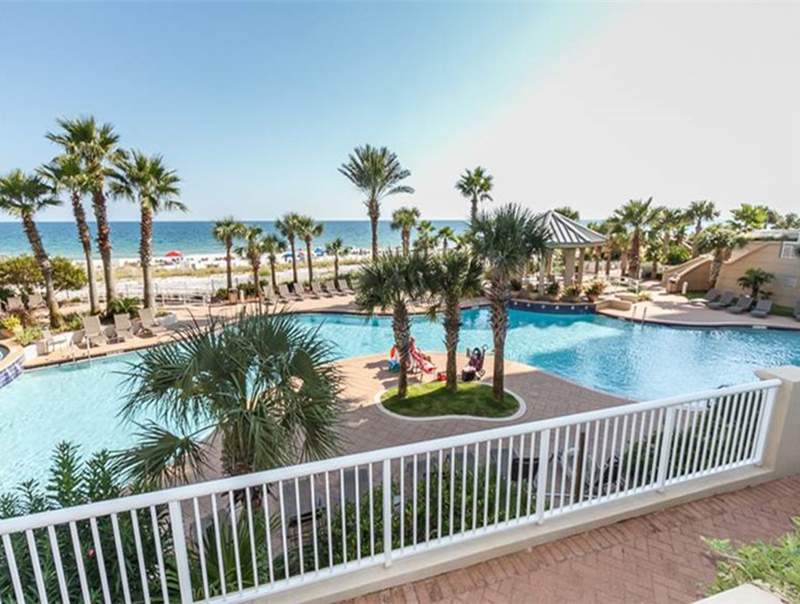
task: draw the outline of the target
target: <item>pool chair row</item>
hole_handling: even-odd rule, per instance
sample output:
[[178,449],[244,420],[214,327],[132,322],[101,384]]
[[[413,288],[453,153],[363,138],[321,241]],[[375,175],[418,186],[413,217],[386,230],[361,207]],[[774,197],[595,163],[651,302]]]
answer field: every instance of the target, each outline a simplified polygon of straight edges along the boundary
[[761,318],[766,317],[772,309],[772,301],[765,299],[758,300],[754,306],[754,301],[752,297],[748,295],[738,295],[729,291],[721,292],[718,290],[712,289],[703,297],[702,302],[709,308],[715,310],[726,310],[731,313],[736,314],[741,314],[749,312],[750,316]]
[[316,281],[311,283],[310,289],[305,286],[301,283],[296,283],[292,285],[291,290],[288,284],[284,283],[278,285],[277,292],[269,285],[265,287],[264,295],[268,302],[276,303],[281,302],[300,301],[311,298],[315,299],[328,298],[351,295],[355,293],[349,286],[345,280],[340,279],[336,281],[332,280],[326,281],[324,284]]

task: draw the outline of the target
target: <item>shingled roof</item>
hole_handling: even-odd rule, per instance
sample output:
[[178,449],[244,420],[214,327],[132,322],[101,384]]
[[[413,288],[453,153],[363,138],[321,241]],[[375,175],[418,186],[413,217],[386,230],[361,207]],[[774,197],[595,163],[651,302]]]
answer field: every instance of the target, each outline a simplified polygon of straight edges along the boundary
[[551,248],[577,248],[601,246],[607,239],[602,235],[552,210],[539,215],[538,219],[542,221],[548,232],[547,246]]

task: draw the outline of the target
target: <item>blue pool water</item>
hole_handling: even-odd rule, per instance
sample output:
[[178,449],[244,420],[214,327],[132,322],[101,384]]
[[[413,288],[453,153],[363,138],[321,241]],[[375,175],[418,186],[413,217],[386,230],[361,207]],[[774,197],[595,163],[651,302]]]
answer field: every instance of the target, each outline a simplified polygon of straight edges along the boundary
[[[800,365],[800,333],[743,329],[688,329],[635,324],[598,315],[562,316],[513,311],[507,342],[507,358],[535,366],[590,387],[636,399],[658,398],[755,380],[754,370],[763,367],[790,364]],[[79,443],[85,453],[102,448],[119,449],[133,444],[135,427],[122,425],[117,415],[124,393],[120,372],[137,356],[127,355],[75,365],[29,372],[0,390],[0,494],[21,480],[44,475],[55,443],[65,439]],[[343,315],[301,315],[296,320],[319,329],[323,336],[334,342],[341,358],[389,351],[392,342],[390,318],[366,318]],[[460,348],[492,345],[488,310],[465,311]],[[423,318],[414,318],[413,333],[421,349],[443,350],[443,329]]]

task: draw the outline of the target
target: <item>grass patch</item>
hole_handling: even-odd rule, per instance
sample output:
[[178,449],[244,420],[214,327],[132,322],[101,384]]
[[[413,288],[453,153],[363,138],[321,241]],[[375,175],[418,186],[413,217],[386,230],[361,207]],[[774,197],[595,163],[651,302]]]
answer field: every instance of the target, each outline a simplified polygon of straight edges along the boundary
[[492,390],[490,386],[478,383],[469,383],[459,384],[457,393],[454,395],[446,391],[444,382],[432,382],[420,384],[409,385],[408,396],[405,400],[397,399],[397,388],[385,392],[381,399],[387,409],[397,414],[410,417],[434,417],[448,415],[467,415],[490,418],[502,418],[512,416],[519,408],[519,403],[513,396],[506,392],[502,403],[496,404],[492,399]]

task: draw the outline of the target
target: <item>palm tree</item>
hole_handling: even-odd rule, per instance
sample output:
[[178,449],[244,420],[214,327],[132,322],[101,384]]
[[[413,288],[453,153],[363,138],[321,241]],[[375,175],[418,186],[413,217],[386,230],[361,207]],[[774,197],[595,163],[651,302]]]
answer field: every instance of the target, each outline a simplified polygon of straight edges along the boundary
[[226,253],[226,265],[227,287],[228,292],[233,291],[232,260],[232,252],[235,239],[243,236],[245,225],[230,216],[221,219],[214,222],[212,229],[212,237],[224,245]]
[[334,256],[334,280],[338,282],[339,276],[339,264],[340,254],[346,250],[342,238],[336,238],[325,246],[325,254]]
[[477,295],[481,292],[482,280],[482,265],[465,249],[448,250],[431,262],[429,273],[429,290],[437,297],[437,301],[431,308],[431,315],[435,316],[440,306],[444,308],[445,345],[447,353],[446,372],[446,389],[454,394],[457,389],[457,355],[461,322],[461,302],[463,298]]
[[79,237],[84,253],[89,292],[90,312],[95,315],[100,312],[92,253],[91,233],[86,218],[86,214],[83,204],[83,198],[89,190],[89,182],[81,167],[79,158],[69,154],[56,157],[51,163],[41,167],[37,172],[47,180],[56,192],[66,192],[70,197],[73,213],[76,223]]
[[510,281],[524,271],[533,255],[538,254],[541,259],[546,251],[547,232],[539,220],[527,210],[516,204],[509,204],[501,207],[491,214],[481,213],[473,223],[473,247],[476,257],[484,263],[490,274],[490,285],[487,295],[491,305],[491,321],[494,344],[493,400],[497,403],[502,402],[504,395],[504,355],[505,341],[508,328],[508,302],[510,298]]
[[60,326],[62,321],[55,298],[52,269],[48,255],[43,245],[34,217],[36,213],[48,207],[61,205],[61,201],[54,196],[54,191],[38,176],[25,174],[20,170],[14,170],[0,179],[0,209],[13,217],[22,219],[23,227],[32,249],[35,258],[44,278],[46,301],[49,313],[49,322],[51,327],[56,328]]
[[768,208],[762,205],[758,205],[746,203],[742,203],[738,209],[731,210],[732,220],[730,221],[732,227],[739,231],[748,231],[761,229],[765,228],[769,215]]
[[367,144],[361,147],[356,147],[353,153],[349,154],[348,161],[339,168],[339,172],[343,175],[365,195],[365,203],[371,223],[372,237],[372,260],[377,259],[379,251],[378,244],[378,221],[380,217],[380,201],[387,196],[402,193],[414,194],[414,190],[411,186],[399,184],[412,173],[408,170],[404,169],[399,162],[395,153],[389,151],[386,147],[376,148]]
[[324,225],[320,223],[316,223],[311,216],[300,216],[297,221],[298,236],[304,240],[306,246],[308,273],[309,283],[313,283],[313,267],[312,242],[314,238],[322,236],[324,232]]
[[783,229],[796,229],[800,228],[800,217],[797,213],[791,212],[781,217],[780,221],[776,226],[776,228]]
[[483,167],[479,166],[472,170],[467,169],[460,177],[456,183],[455,188],[466,198],[470,200],[471,204],[471,210],[470,214],[471,222],[474,222],[478,214],[478,203],[484,201],[493,201],[490,193],[493,188],[493,176],[488,173]]
[[423,299],[427,293],[426,275],[428,274],[427,261],[422,255],[414,253],[407,256],[390,250],[380,254],[376,260],[361,269],[357,276],[358,285],[356,302],[359,307],[371,315],[377,309],[383,310],[392,309],[392,326],[399,363],[398,398],[402,399],[407,396],[408,381],[407,372],[410,361],[410,329],[409,306]]
[[452,228],[448,226],[444,226],[438,230],[437,235],[437,239],[442,242],[443,252],[447,252],[449,242],[457,243],[457,238],[455,233]]
[[276,269],[277,255],[285,251],[286,249],[286,242],[275,235],[271,234],[264,236],[261,243],[263,253],[267,255],[270,266],[271,280],[273,291],[276,291],[278,286],[277,281]]
[[694,223],[695,229],[692,244],[694,258],[698,255],[697,246],[697,239],[703,229],[703,223],[717,218],[720,214],[716,207],[714,202],[709,200],[700,200],[696,201],[692,201],[689,206],[687,212],[687,218]]
[[223,474],[230,476],[254,472],[331,456],[339,451],[341,375],[333,362],[334,350],[315,330],[305,328],[290,315],[282,313],[248,315],[244,311],[234,319],[211,318],[206,326],[194,325],[168,345],[149,349],[128,366],[127,375],[130,393],[123,407],[123,417],[134,420],[143,415],[158,418],[143,425],[138,445],[118,456],[135,483],[162,485],[185,481],[190,473],[202,474],[210,455],[220,454]]
[[298,220],[301,216],[297,213],[291,212],[282,216],[276,223],[276,227],[282,236],[288,240],[291,250],[292,261],[293,279],[294,284],[298,282],[297,263],[296,246],[296,242],[299,232]]
[[632,233],[629,263],[629,273],[633,275],[638,279],[641,273],[641,265],[640,258],[641,254],[642,232],[643,228],[649,223],[652,217],[651,205],[653,197],[650,197],[647,201],[637,200],[631,200],[615,211],[614,215],[621,224],[632,227]]
[[723,225],[716,224],[708,227],[702,231],[697,239],[697,245],[699,253],[714,253],[709,280],[711,288],[715,287],[719,276],[722,265],[730,256],[731,252],[736,248],[744,246],[747,242],[746,238],[731,228]]
[[151,264],[152,254],[153,216],[163,211],[187,211],[186,206],[176,198],[181,194],[178,184],[180,179],[175,170],[168,169],[160,155],[147,156],[137,149],[116,161],[116,171],[110,174],[112,181],[109,189],[114,196],[126,198],[140,206],[140,245],[139,249],[140,261],[143,273],[144,308],[155,308],[155,297],[152,282]]
[[437,235],[436,230],[430,221],[424,220],[418,224],[416,229],[417,235],[414,242],[414,250],[419,252],[423,255],[427,257],[430,252],[437,244]]
[[419,209],[415,207],[401,207],[394,211],[392,215],[391,229],[401,231],[402,249],[404,254],[408,255],[410,248],[410,237],[412,229],[416,226],[420,215]]
[[578,210],[576,210],[569,206],[562,206],[554,209],[555,212],[565,217],[576,221],[580,219],[580,214]]
[[263,234],[263,228],[256,226],[246,226],[241,236],[244,240],[245,244],[236,248],[236,253],[241,257],[247,259],[251,266],[256,297],[260,300],[262,295],[259,276],[262,256],[265,252]]
[[740,287],[744,289],[750,289],[753,300],[758,300],[760,294],[766,297],[771,294],[762,291],[763,286],[767,285],[775,279],[775,275],[758,268],[748,268],[745,272],[737,281]]
[[62,146],[66,153],[80,158],[82,168],[87,178],[89,190],[92,196],[92,205],[97,227],[97,239],[103,266],[107,305],[116,298],[112,260],[111,231],[107,216],[107,208],[105,186],[106,178],[110,172],[110,165],[122,158],[125,153],[118,148],[119,137],[110,123],[98,124],[93,117],[73,119],[61,119],[56,121],[61,129],[59,133],[49,133],[45,136],[53,142]]

